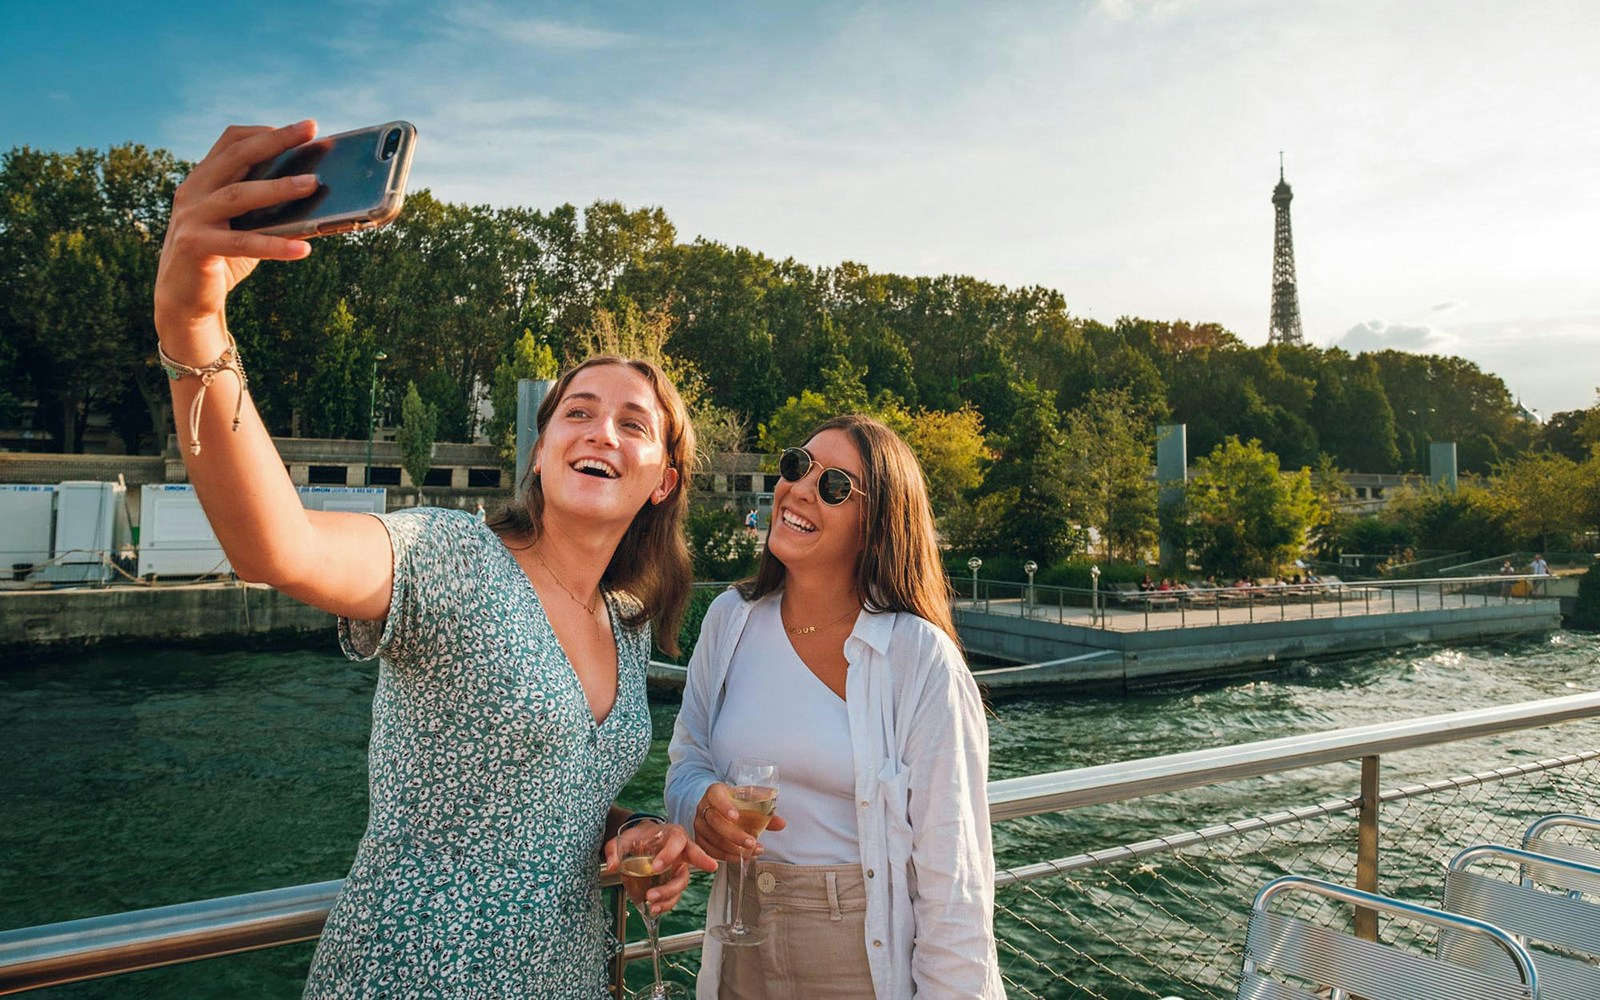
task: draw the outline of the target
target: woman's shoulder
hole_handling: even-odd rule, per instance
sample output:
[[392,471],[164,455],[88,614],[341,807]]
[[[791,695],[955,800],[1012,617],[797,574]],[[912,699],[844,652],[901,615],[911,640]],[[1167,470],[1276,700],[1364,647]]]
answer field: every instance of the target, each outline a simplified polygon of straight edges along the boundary
[[719,636],[741,619],[756,602],[747,601],[737,587],[732,586],[717,595],[707,607],[701,619],[698,631],[699,639],[696,644]]
[[897,612],[890,638],[891,652],[899,648],[918,651],[920,659],[938,661],[939,665],[957,664],[965,670],[965,660],[958,646],[946,632],[926,619],[912,612]]
[[489,542],[498,540],[492,531],[470,512],[436,507],[412,507],[377,515],[384,523],[394,542],[396,551],[409,553],[412,557],[428,560],[447,559],[457,556],[478,555]]
[[741,608],[753,605],[758,602],[747,600],[736,586],[731,586],[716,596],[708,607],[704,619],[706,623],[718,622],[734,614]]
[[418,530],[432,530],[467,531],[481,527],[482,523],[472,513],[462,510],[428,506],[419,506],[395,510],[378,516],[388,524],[406,526]]

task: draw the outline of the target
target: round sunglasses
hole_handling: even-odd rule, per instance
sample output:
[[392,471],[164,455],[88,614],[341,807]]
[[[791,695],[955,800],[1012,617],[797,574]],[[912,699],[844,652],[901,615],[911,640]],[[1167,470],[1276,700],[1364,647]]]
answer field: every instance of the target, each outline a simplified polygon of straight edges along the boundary
[[[864,494],[856,485],[849,473],[835,467],[822,467],[817,484],[817,492],[820,499],[830,506],[837,506],[848,500],[852,493]],[[799,447],[789,447],[781,453],[779,461],[779,474],[786,482],[798,482],[807,475],[815,463],[809,452]]]

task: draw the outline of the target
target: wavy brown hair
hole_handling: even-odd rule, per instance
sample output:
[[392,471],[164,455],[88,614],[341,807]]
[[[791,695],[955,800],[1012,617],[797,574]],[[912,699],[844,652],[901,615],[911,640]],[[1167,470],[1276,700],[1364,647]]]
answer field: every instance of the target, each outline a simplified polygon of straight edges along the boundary
[[[894,431],[871,417],[853,414],[832,418],[813,429],[804,440],[809,441],[824,431],[836,429],[847,433],[862,461],[863,542],[855,567],[856,589],[868,611],[910,612],[928,621],[960,644],[953,622],[951,585],[941,563],[932,513],[922,469],[912,451]],[[783,588],[787,569],[767,548],[763,552],[755,575],[737,584],[742,596],[749,601]]]
[[[577,373],[603,364],[629,367],[651,385],[663,416],[663,441],[669,466],[678,470],[679,481],[672,493],[658,504],[645,503],[628,526],[600,580],[610,590],[626,592],[639,602],[638,608],[624,610],[620,619],[631,628],[648,621],[652,623],[655,643],[671,655],[678,656],[677,636],[692,590],[692,565],[683,530],[696,446],[695,433],[686,408],[674,384],[653,362],[615,355],[593,355],[564,373],[541,403],[535,422],[541,436]],[[503,537],[520,534],[532,545],[543,535],[543,487],[531,461],[514,499],[490,519],[489,526]]]

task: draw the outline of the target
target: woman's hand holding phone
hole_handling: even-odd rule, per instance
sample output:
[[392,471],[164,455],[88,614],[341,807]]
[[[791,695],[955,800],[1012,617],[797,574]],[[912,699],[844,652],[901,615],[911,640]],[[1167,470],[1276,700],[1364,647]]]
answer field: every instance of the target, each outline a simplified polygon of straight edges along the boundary
[[231,228],[231,220],[244,212],[306,197],[318,184],[312,174],[265,180],[245,180],[252,167],[310,140],[315,134],[315,122],[308,120],[282,127],[230,126],[177,189],[160,261],[155,288],[155,322],[167,353],[183,363],[202,364],[217,356],[226,344],[223,310],[228,293],[264,259],[299,260],[312,251],[308,241]]

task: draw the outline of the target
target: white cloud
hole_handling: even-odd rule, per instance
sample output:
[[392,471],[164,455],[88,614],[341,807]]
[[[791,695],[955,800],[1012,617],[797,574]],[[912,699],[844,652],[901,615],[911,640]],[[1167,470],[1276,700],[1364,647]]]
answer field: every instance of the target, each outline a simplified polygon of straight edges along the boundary
[[641,40],[632,35],[552,19],[517,16],[510,7],[500,7],[493,4],[472,4],[464,6],[443,6],[441,15],[451,23],[476,35],[491,37],[501,42],[547,49],[575,51],[591,51],[637,45]]
[[1418,353],[1452,354],[1459,345],[1459,338],[1446,332],[1426,325],[1392,324],[1380,319],[1375,319],[1354,325],[1334,345],[1352,353],[1393,349]]

